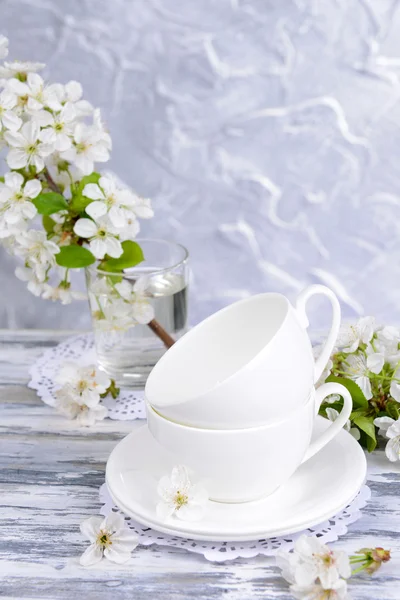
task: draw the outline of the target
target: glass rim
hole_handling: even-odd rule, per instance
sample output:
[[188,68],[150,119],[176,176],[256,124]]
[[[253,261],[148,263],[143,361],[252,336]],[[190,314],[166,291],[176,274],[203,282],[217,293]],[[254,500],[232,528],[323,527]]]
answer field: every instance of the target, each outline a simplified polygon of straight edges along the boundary
[[[167,272],[182,265],[186,264],[189,258],[189,253],[187,249],[183,244],[174,241],[161,238],[147,238],[137,238],[131,241],[137,242],[140,246],[143,242],[156,243],[161,243],[166,244],[171,247],[180,248],[183,252],[183,258],[177,262],[167,267],[156,268],[150,273],[147,275],[151,276],[152,273],[160,273]],[[130,274],[124,270],[120,271],[106,271],[99,268],[94,265],[91,265],[85,268],[89,270],[94,270],[98,273],[110,276],[123,274],[129,277]],[[129,267],[129,269],[135,269],[136,267]],[[138,267],[141,263],[138,263]]]

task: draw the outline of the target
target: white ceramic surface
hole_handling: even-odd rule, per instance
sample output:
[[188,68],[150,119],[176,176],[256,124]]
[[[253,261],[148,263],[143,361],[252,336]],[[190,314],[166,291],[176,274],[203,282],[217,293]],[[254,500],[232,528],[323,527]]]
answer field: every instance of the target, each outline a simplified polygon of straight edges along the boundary
[[[164,523],[158,519],[155,508],[158,501],[156,489],[158,481],[163,475],[169,473],[175,464],[175,459],[157,444],[145,425],[131,433],[117,445],[111,454],[107,464],[106,475],[107,484],[115,503],[128,515],[143,524],[165,533],[198,540],[221,541],[247,541],[295,533],[325,521],[346,507],[357,494],[365,479],[366,463],[364,452],[352,436],[343,430],[317,454],[301,466],[289,480],[272,495],[254,502],[239,504],[226,504],[210,501],[207,505],[205,514],[202,520],[195,522],[182,521],[173,516]],[[317,417],[314,426],[313,437],[318,437],[330,424],[325,418]]]
[[[288,414],[284,420],[253,428],[233,430],[218,430],[194,428],[172,422],[159,415],[148,403],[146,407],[149,430],[160,446],[174,455],[176,464],[183,463],[205,482],[211,499],[223,502],[246,502],[269,495],[290,478],[299,465],[315,454],[339,432],[349,418],[352,407],[351,397],[347,389],[337,383],[328,383],[320,387],[303,406]],[[310,443],[315,417],[321,403],[326,396],[335,393],[344,396],[344,406],[338,418],[321,437]]]
[[[156,365],[148,378],[145,391],[148,402],[163,416],[181,423],[197,427],[221,429],[233,429],[251,427],[282,417],[306,401],[313,385],[319,378],[334,347],[340,325],[340,305],[334,293],[324,286],[314,285],[303,291],[298,297],[295,309],[284,295],[272,293],[259,294],[235,303],[216,313],[195,327],[169,349]],[[322,294],[328,297],[332,305],[333,314],[331,329],[320,357],[315,363],[309,338],[307,332],[308,320],[305,309],[308,299],[315,294]]]

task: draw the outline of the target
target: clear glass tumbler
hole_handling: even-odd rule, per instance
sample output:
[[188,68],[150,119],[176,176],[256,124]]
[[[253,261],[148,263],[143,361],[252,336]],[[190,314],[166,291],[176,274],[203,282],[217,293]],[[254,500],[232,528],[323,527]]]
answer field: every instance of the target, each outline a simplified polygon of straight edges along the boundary
[[111,273],[92,267],[86,268],[86,278],[97,356],[99,365],[119,386],[142,389],[152,368],[166,350],[166,346],[156,332],[164,331],[176,340],[186,332],[188,309],[188,252],[182,245],[172,242],[155,239],[137,239],[144,253],[145,260],[135,267],[126,270],[122,273]]

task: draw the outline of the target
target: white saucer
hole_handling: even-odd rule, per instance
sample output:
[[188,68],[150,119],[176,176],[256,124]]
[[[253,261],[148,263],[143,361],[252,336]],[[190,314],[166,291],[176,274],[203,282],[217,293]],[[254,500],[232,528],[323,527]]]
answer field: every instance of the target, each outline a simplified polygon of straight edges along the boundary
[[[366,460],[363,450],[350,434],[343,431],[321,451],[298,469],[291,479],[269,497],[253,502],[238,504],[229,504],[209,502],[203,519],[196,522],[183,521],[173,516],[165,522],[159,521],[155,509],[158,499],[156,488],[160,477],[170,473],[174,464],[184,464],[184,456],[179,460],[169,454],[153,439],[146,425],[130,434],[118,444],[112,452],[107,463],[106,480],[111,495],[116,505],[126,514],[142,524],[164,533],[202,541],[250,541],[292,534],[316,525],[330,518],[342,510],[354,499],[366,478]],[[321,417],[317,417],[314,429],[315,436],[329,426],[329,421]]]

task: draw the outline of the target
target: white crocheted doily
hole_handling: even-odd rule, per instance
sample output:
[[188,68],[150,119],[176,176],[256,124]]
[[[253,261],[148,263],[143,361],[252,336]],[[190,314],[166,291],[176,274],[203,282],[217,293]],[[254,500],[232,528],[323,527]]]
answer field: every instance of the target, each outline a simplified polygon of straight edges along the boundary
[[[54,393],[56,388],[55,378],[61,367],[63,362],[68,361],[77,362],[82,365],[97,363],[93,334],[83,334],[69,338],[55,347],[47,349],[44,353],[34,364],[30,369],[31,380],[27,386],[37,391],[38,396],[48,405],[53,406],[55,402],[55,397]],[[145,419],[144,391],[122,390],[115,401],[109,396],[101,402],[108,407],[108,416],[115,420]]]
[[[329,543],[335,541],[341,536],[346,535],[348,525],[356,521],[362,516],[361,509],[365,506],[371,495],[369,487],[364,485],[354,500],[341,512],[327,521],[299,533],[282,537],[277,537],[250,542],[241,542],[237,543],[227,542],[202,542],[164,534],[135,522],[132,518],[127,518],[127,525],[139,536],[141,545],[148,546],[153,544],[184,549],[188,551],[203,555],[207,560],[220,562],[235,559],[240,557],[249,558],[254,557],[260,554],[267,556],[275,555],[277,550],[291,551],[297,538],[304,533],[317,536],[322,543]],[[122,512],[115,506],[105,483],[100,487],[100,500],[102,505],[99,513],[106,517],[112,512]]]

